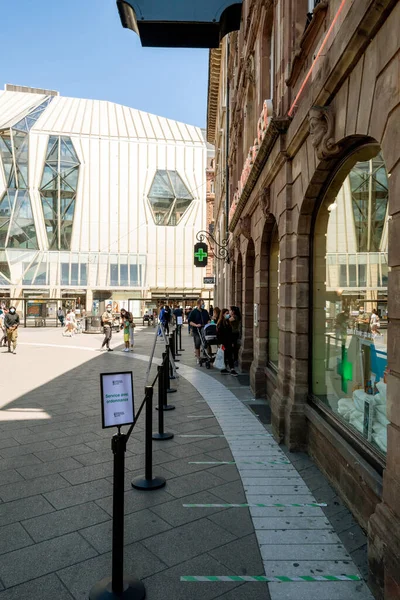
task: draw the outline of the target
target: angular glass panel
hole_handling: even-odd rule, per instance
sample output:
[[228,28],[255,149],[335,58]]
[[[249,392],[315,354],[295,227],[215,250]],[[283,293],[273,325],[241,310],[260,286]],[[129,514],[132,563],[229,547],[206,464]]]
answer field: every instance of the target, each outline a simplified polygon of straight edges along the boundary
[[79,268],[79,264],[77,263],[72,263],[71,266],[71,285],[75,285],[75,286],[79,285],[78,274]]
[[16,129],[24,132],[28,132],[28,125],[25,118],[24,118],[19,121],[19,122],[14,125],[13,124],[13,129]]
[[10,173],[9,178],[7,183],[7,187],[13,189],[17,189],[17,181],[15,175],[15,170],[12,168],[10,171]]
[[29,268],[29,263],[23,263],[23,267],[25,270],[23,277],[23,285],[32,285],[38,264],[37,260],[33,262]]
[[162,170],[156,172],[149,194],[149,198],[161,198],[174,199],[174,193],[168,176],[167,171],[160,171]]
[[[80,280],[79,285],[86,286],[87,284],[87,265],[82,263],[80,266]],[[1,264],[0,266],[1,268]]]
[[39,267],[34,280],[34,284],[37,285],[47,285],[47,262],[43,261],[42,261]]
[[187,188],[179,174],[175,171],[169,171],[168,173],[170,177],[174,190],[176,197],[185,199],[192,200],[193,197]]
[[119,285],[118,276],[118,264],[110,264],[110,285],[113,285],[117,286]]
[[120,285],[123,286],[127,286],[129,285],[128,276],[128,265],[126,264],[121,264],[120,267]]
[[134,264],[131,264],[130,267],[130,285],[133,286],[138,286],[139,284],[138,271],[138,265]]
[[61,227],[61,250],[69,250],[71,245],[72,233],[72,224],[63,225]]
[[61,170],[62,180],[66,182],[69,186],[69,187],[75,191],[76,191],[77,187],[79,171],[79,167],[75,167],[71,170],[70,168],[67,172],[67,170]]
[[42,188],[48,185],[57,175],[57,171],[54,170],[50,165],[46,164],[44,168],[44,169],[41,182],[41,188]]
[[55,175],[48,183],[41,188],[41,190],[57,190],[58,188],[58,175]]
[[69,263],[61,263],[61,285],[69,285],[69,267],[70,267]]
[[[63,160],[63,156],[70,156],[75,163],[79,165],[80,163],[76,153],[75,150],[74,146],[71,139],[68,137],[62,137],[61,140],[61,160]],[[70,162],[69,158],[66,158],[67,162]]]
[[48,152],[46,157],[46,161],[54,161],[58,163],[58,138],[56,138],[50,137],[48,148]]
[[7,235],[8,231],[9,221],[6,221],[1,224],[0,222],[0,248],[4,248],[6,247],[6,243]]
[[17,170],[18,186],[19,189],[27,189],[28,187],[28,166],[26,165],[20,165],[22,166],[17,166]]
[[1,223],[1,219],[8,218],[11,216],[11,205],[9,197],[6,191],[3,196],[0,200],[0,221]]
[[28,192],[23,193],[18,193],[15,203],[15,207],[9,234],[8,247],[15,248],[19,247],[24,248],[37,248],[36,232],[33,217],[30,198]]
[[55,213],[50,205],[46,199],[42,197],[42,203],[43,213],[45,220],[56,218],[57,218],[57,214]]
[[12,146],[10,137],[9,133],[5,134],[4,132],[0,138],[0,152],[1,152],[3,156],[8,155],[12,156]]

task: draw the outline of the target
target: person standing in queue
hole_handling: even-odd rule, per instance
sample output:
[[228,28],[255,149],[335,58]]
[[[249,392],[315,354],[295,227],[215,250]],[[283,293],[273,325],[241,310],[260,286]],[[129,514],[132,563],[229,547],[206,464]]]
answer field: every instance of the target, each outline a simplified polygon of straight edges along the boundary
[[[13,352],[11,353],[16,354],[16,350],[18,333],[18,329],[20,322],[19,316],[16,311],[15,307],[11,306],[9,310],[5,317],[4,323],[6,330],[7,334],[8,348],[8,352]],[[11,351],[11,345],[13,349]]]
[[113,319],[112,310],[112,306],[113,305],[109,304],[106,310],[103,314],[101,319],[103,327],[104,339],[101,347],[101,351],[105,345],[108,351],[114,351],[110,347],[110,342],[112,338],[112,329]]
[[190,327],[193,329],[193,335],[195,351],[196,359],[198,364],[200,364],[200,353],[201,341],[199,331],[200,328],[205,326],[210,321],[210,317],[208,312],[205,308],[204,302],[200,297],[197,301],[197,307],[193,309],[188,318]]

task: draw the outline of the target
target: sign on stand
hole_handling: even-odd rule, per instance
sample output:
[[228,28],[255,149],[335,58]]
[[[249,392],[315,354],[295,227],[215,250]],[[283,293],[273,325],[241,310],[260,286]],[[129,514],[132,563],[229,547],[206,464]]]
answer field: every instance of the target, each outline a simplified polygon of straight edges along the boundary
[[203,282],[205,285],[210,284],[215,284],[215,277],[213,276],[209,276],[211,277],[205,277],[203,278]]
[[183,325],[183,318],[182,316],[178,316],[177,319],[177,325],[179,326]]
[[120,427],[124,425],[129,425],[134,423],[134,402],[133,381],[132,372],[124,372],[120,373],[100,373],[101,387],[102,415],[102,428],[116,427]]

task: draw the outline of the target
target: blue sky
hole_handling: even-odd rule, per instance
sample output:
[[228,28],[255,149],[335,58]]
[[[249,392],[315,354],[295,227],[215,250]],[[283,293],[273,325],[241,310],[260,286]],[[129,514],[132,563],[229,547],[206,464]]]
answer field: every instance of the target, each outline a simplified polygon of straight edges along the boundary
[[0,88],[9,83],[54,89],[67,96],[108,100],[199,126],[204,127],[206,122],[208,63],[208,50],[142,48],[138,37],[130,30],[123,29],[120,22],[115,0],[0,0],[2,51],[0,55]]

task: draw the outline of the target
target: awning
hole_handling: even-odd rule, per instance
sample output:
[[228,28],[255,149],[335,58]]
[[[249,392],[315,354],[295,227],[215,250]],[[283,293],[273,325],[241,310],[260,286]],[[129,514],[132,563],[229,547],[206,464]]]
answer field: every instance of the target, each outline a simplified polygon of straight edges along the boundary
[[139,35],[143,46],[160,47],[217,48],[225,35],[240,28],[242,4],[242,0],[177,0],[170,2],[163,0],[116,0],[123,27],[131,29]]

